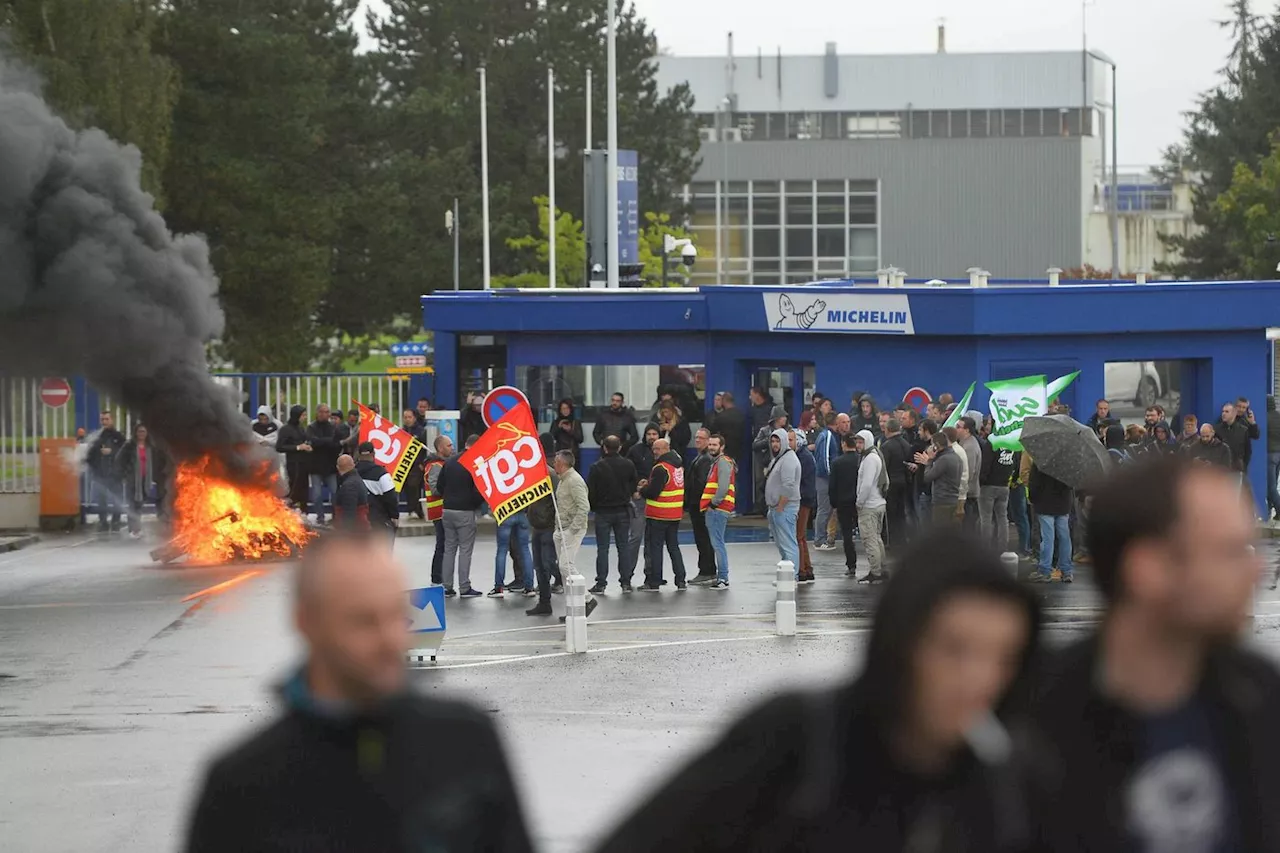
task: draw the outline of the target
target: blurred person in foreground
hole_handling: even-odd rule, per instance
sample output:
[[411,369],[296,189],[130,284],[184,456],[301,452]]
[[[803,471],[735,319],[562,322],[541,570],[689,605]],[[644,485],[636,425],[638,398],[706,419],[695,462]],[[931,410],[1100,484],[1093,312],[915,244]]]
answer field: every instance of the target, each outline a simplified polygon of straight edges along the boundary
[[1050,795],[1036,802],[1045,812],[1038,817],[1046,851],[1223,851],[1280,849],[1280,743],[1275,722],[1280,718],[1280,678],[1272,665],[1239,645],[1262,564],[1252,545],[1255,533],[1252,510],[1241,493],[1238,474],[1175,457],[1151,457],[1118,468],[1103,489],[1095,491],[1087,533],[1096,584],[1107,601],[1107,613],[1096,635],[1064,652],[1044,676],[1036,697],[1035,719],[1052,738],[1060,774],[1051,782]]
[[880,853],[915,850],[999,853],[1028,850],[1032,832],[1027,813],[1033,795],[1024,738],[1000,722],[1002,712],[1029,669],[1039,618],[1033,598],[1003,569],[994,550],[957,530],[927,533],[903,552],[901,564],[885,587],[874,622],[862,675],[851,685],[805,693],[784,693],[764,703],[735,723],[722,740],[683,769],[604,844],[601,851],[874,851]]
[[385,547],[370,536],[338,531],[306,548],[296,576],[294,620],[308,653],[305,662],[282,687],[283,716],[215,761],[208,772],[190,825],[186,849],[192,853],[236,851],[402,851],[443,850],[530,851],[511,775],[493,725],[486,716],[465,705],[419,696],[407,690],[405,669],[407,580]]

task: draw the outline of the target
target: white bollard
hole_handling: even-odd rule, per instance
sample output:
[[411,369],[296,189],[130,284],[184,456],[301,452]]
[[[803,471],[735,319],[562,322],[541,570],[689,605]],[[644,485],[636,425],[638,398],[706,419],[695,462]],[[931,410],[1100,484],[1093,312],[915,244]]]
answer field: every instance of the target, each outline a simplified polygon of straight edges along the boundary
[[790,561],[782,560],[777,565],[776,601],[775,609],[776,633],[780,636],[795,636],[797,628],[795,565]]
[[1020,562],[1018,554],[1014,552],[1005,552],[1001,554],[1001,561],[1004,566],[1009,572],[1012,577],[1016,579],[1019,573],[1019,566]]
[[565,612],[566,650],[571,653],[587,653],[587,626],[586,605],[587,585],[585,577],[575,571],[565,580]]
[[1047,269],[1048,279],[1048,286],[1055,287],[1060,285],[1060,277],[1063,271],[1061,268],[1054,267]]

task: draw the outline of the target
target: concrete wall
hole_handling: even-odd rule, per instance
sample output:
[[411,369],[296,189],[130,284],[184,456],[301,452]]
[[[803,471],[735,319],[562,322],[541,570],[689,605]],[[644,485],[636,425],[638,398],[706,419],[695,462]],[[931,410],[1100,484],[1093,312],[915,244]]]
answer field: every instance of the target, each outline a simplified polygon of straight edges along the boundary
[[38,528],[39,522],[40,498],[39,494],[0,494],[0,531],[25,530],[33,530]]
[[[1161,235],[1175,235],[1190,237],[1200,230],[1188,213],[1168,212],[1150,212],[1146,213],[1119,213],[1120,275],[1128,275],[1140,270],[1154,272],[1157,264],[1179,260],[1181,254],[1168,250],[1160,240]],[[1085,234],[1085,261],[1102,270],[1110,270],[1112,265],[1110,224],[1107,212],[1092,212],[1088,215]]]
[[1050,137],[1038,138],[941,139],[708,143],[701,148],[702,164],[694,180],[874,179],[880,181],[881,260],[921,277],[964,277],[968,267],[982,266],[997,277],[1042,277],[1049,266],[1070,267],[1082,264],[1084,242],[1081,197],[1082,166],[1086,161],[1083,147],[1090,139]]

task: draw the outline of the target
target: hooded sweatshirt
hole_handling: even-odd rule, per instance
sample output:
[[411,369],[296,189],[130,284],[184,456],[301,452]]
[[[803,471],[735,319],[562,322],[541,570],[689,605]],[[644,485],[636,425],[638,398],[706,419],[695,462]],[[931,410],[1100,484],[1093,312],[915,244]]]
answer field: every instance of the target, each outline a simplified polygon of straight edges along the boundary
[[261,423],[256,417],[252,425],[252,430],[259,436],[268,436],[278,431],[280,426],[275,420],[269,406],[261,405],[256,412],[258,416],[266,415],[268,419],[267,423]]
[[1032,637],[988,727],[1001,738],[1003,706],[1025,693],[1039,618],[1032,596],[987,552],[975,550],[959,531],[930,536],[909,550],[878,604],[864,670],[853,684],[804,693],[785,693],[768,699],[730,727],[719,741],[681,770],[599,848],[602,853],[639,853],[643,851],[807,851],[813,853],[920,850],[1013,853],[1031,848],[1033,828],[1029,814],[1044,790],[1035,742],[1018,726],[1009,727],[1008,750],[959,748],[944,773],[926,778],[909,771],[885,748],[894,727],[907,717],[913,654],[935,611],[958,594],[973,590],[1007,601],[1027,614]]
[[767,472],[765,488],[765,502],[770,509],[776,509],[780,501],[785,498],[789,504],[799,504],[801,496],[801,463],[795,452],[790,449],[788,432],[784,429],[776,429],[771,433],[771,437],[778,437],[780,444],[780,451],[773,457]]
[[774,424],[778,419],[787,417],[786,409],[780,406],[774,406],[771,411],[771,419],[756,432],[753,444],[753,448],[761,464],[766,464],[772,457],[769,440],[775,432]]
[[[864,394],[859,398],[858,405],[850,412],[851,424],[851,430],[855,432],[866,430],[870,431],[874,437],[880,435],[879,417],[875,402],[870,394]],[[870,412],[867,416],[862,413],[862,406],[864,402],[870,403]]]
[[879,488],[879,481],[884,468],[884,461],[878,449],[873,447],[873,436],[869,430],[864,429],[857,432],[857,437],[862,438],[864,443],[864,449],[859,467],[856,503],[858,509],[875,509],[886,506],[886,501]]
[[289,420],[278,432],[276,446],[277,451],[285,454],[286,461],[292,471],[294,465],[301,464],[305,456],[305,451],[298,451],[298,445],[306,442],[305,428],[301,422],[301,417],[306,411],[305,407],[296,404],[290,409]]

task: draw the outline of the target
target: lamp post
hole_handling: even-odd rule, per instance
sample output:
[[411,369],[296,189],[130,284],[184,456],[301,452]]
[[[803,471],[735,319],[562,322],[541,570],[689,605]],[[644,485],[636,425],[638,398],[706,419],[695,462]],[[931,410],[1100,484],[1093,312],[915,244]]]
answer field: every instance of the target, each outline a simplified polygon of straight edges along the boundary
[[1117,278],[1120,274],[1120,259],[1118,213],[1118,76],[1116,62],[1103,55],[1090,51],[1086,54],[1110,67],[1112,88],[1111,101],[1112,165],[1110,185],[1109,222],[1111,239],[1112,273]]
[[478,69],[480,81],[481,141],[482,213],[483,273],[483,289],[488,290],[491,286],[490,218],[489,201],[488,127],[487,122],[487,70],[482,64]]
[[607,287],[616,290],[619,286],[619,261],[618,254],[619,210],[617,165],[618,161],[617,67],[616,37],[617,33],[615,0],[604,0],[607,5],[607,175],[606,183],[609,231],[607,241],[609,249],[606,259]]

